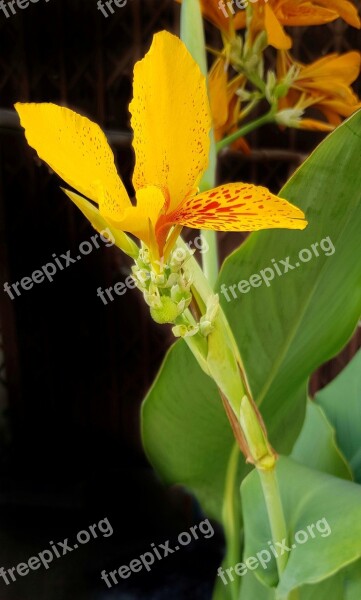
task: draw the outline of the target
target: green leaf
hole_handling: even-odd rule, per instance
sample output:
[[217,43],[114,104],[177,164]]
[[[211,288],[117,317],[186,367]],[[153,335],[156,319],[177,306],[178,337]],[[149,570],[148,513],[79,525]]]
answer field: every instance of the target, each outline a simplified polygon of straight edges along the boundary
[[[173,346],[167,356],[165,365],[149,393],[147,401],[143,405],[142,415],[143,429],[143,442],[150,458],[165,482],[169,484],[180,483],[192,490],[199,499],[207,513],[218,520],[222,521],[222,507],[226,478],[227,466],[234,443],[233,434],[222,406],[215,384],[203,372],[193,360],[182,342]],[[249,470],[241,459],[240,469],[245,473]],[[186,374],[191,366],[192,376]],[[183,377],[178,377],[181,372]]]
[[[288,561],[277,587],[277,600],[284,600],[292,590],[304,585],[317,583],[331,576],[361,556],[361,487],[354,483],[307,468],[288,458],[281,457],[277,464],[277,472],[288,530]],[[241,488],[245,528],[245,557],[254,556],[271,548],[269,542],[272,538],[260,482],[257,472],[252,472],[243,482]],[[253,573],[268,586],[277,585],[278,576],[274,556],[269,552],[271,556],[265,570],[261,565]],[[276,546],[279,553],[283,550]]]
[[358,353],[349,364],[335,380],[316,395],[316,401],[323,409],[336,431],[337,440],[340,447],[350,464],[356,480],[361,484],[361,350]]
[[309,400],[307,404],[306,417],[302,430],[299,437],[296,442],[291,455],[293,459],[311,468],[319,470],[341,478],[353,480],[351,469],[338,447],[335,438],[335,431],[330,424],[321,408],[313,402]]
[[[236,337],[255,398],[258,403],[276,449],[282,452],[288,451],[289,439],[284,440],[284,432],[293,427],[293,435],[300,428],[302,409],[305,405],[305,392],[309,376],[320,365],[339,352],[353,333],[361,313],[361,269],[359,249],[359,238],[361,227],[361,137],[361,112],[358,112],[332,133],[305,162],[279,194],[304,209],[310,225],[302,232],[273,230],[254,233],[225,263],[220,276],[220,290],[225,310]],[[266,271],[260,285],[257,278],[252,279],[258,287],[242,285],[246,293],[239,292],[238,281],[246,281],[268,268],[273,268],[273,279],[266,284],[264,280],[271,271]],[[282,261],[289,262],[294,268],[285,273],[286,268]],[[282,274],[277,274],[276,265]]]
[[[352,600],[345,595],[344,588],[344,576],[337,574],[315,585],[306,585],[299,588],[294,596],[295,600]],[[275,588],[267,587],[257,579],[253,572],[248,571],[242,581],[241,594],[238,600],[277,600]],[[291,596],[290,600],[294,598]]]
[[[360,600],[361,596],[361,561],[358,561],[343,569],[338,573],[317,584],[303,586],[297,590],[297,594],[295,594],[295,600]],[[266,587],[255,577],[254,573],[249,571],[242,580],[241,594],[238,600],[276,600],[276,593],[274,588]],[[229,588],[223,586],[224,591]]]

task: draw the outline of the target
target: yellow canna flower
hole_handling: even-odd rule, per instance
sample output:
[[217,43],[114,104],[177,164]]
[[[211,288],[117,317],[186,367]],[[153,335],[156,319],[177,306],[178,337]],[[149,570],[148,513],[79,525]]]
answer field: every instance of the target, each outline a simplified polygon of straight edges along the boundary
[[[243,183],[226,184],[212,190],[197,194],[200,180],[207,167],[210,142],[211,119],[205,78],[183,43],[176,37],[164,31],[155,35],[149,53],[135,65],[134,74],[133,99],[130,105],[131,121],[134,132],[133,146],[136,158],[133,182],[136,193],[136,206],[132,204],[116,170],[113,154],[101,129],[88,119],[68,109],[51,104],[15,104],[28,142],[55,172],[87,199],[69,191],[65,192],[97,228],[102,221],[117,231],[132,233],[147,245],[155,258],[163,255],[176,238],[183,226],[224,231],[250,231],[269,228],[303,229],[306,225],[303,212],[286,201],[273,195],[265,188]],[[89,200],[99,205],[98,210]]]
[[296,62],[287,51],[279,51],[277,62],[277,73],[279,79],[283,79],[292,67],[296,74],[287,95],[279,101],[279,109],[286,110],[293,108],[303,110],[312,107],[320,111],[326,117],[327,122],[315,119],[299,119],[298,127],[306,129],[329,131],[342,122],[342,117],[347,117],[361,107],[361,102],[350,86],[357,78],[360,72],[361,64],[361,56],[359,52],[353,51],[340,55],[334,53],[317,60],[309,65]]
[[[346,0],[259,0],[252,5],[252,19],[249,26],[252,41],[254,40],[261,31],[266,31],[268,39],[268,43],[278,49],[289,49],[292,45],[292,40],[285,32],[283,26],[301,26],[320,25],[331,22],[340,17],[350,25],[360,29],[360,19],[356,8],[353,3]],[[246,26],[246,18],[244,14],[243,28]]]

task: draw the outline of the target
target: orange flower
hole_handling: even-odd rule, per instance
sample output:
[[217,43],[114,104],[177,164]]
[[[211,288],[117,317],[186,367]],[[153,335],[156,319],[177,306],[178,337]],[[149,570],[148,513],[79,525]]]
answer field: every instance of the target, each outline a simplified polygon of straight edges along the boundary
[[[283,26],[301,26],[320,25],[334,21],[338,18],[342,18],[348,24],[359,29],[361,24],[357,9],[353,3],[348,0],[256,0],[249,0],[248,6],[252,11],[252,20],[250,26],[251,39],[254,40],[260,32],[267,31],[268,43],[278,49],[289,49],[292,45],[292,40],[284,31]],[[203,16],[212,23],[224,34],[229,38],[234,36],[234,32],[246,27],[246,10],[235,10],[234,15],[226,0],[222,3],[218,0],[200,0]],[[177,0],[180,4],[183,0]]]
[[312,119],[302,119],[299,124],[300,128],[323,130],[331,130],[341,122],[343,117],[348,117],[361,106],[360,100],[350,86],[357,78],[360,72],[361,64],[361,56],[359,52],[353,51],[340,55],[334,53],[320,59],[307,66],[294,61],[288,52],[279,51],[277,62],[277,73],[279,79],[283,79],[292,67],[299,70],[286,97],[281,99],[279,103],[279,109],[285,109],[296,108],[305,109],[311,106],[323,113],[328,122]]
[[[209,73],[209,94],[211,111],[216,142],[220,141],[226,136],[232,133],[237,129],[240,116],[240,109],[241,101],[236,92],[245,80],[244,75],[239,75],[228,82],[227,71],[227,62],[225,58],[221,57],[215,61]],[[232,149],[239,149],[248,154],[250,149],[246,141],[241,138],[232,145]]]
[[[254,40],[257,35],[262,31],[266,31],[268,39],[268,43],[278,49],[289,49],[292,45],[292,40],[284,31],[283,26],[302,26],[319,25],[331,22],[340,17],[350,25],[360,29],[360,19],[355,6],[347,0],[259,0],[254,4],[252,4],[252,19],[250,27],[251,37]],[[246,27],[246,17],[243,10],[243,21],[242,26]]]

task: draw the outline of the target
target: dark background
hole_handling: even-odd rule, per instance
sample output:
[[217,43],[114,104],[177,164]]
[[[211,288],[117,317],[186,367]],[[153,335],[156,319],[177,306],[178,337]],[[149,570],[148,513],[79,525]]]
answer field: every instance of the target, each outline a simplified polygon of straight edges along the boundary
[[[129,273],[129,262],[117,249],[102,247],[55,276],[53,282],[41,283],[12,301],[3,291],[4,282],[14,283],[68,250],[75,256],[80,243],[94,235],[90,225],[59,189],[59,181],[27,145],[12,110],[15,101],[52,101],[76,109],[107,129],[120,171],[130,193],[133,159],[127,107],[130,99],[133,64],[148,50],[153,33],[164,28],[177,32],[180,7],[172,0],[132,0],[106,19],[96,7],[96,0],[41,0],[7,19],[0,11],[0,344],[0,566],[13,567],[46,548],[50,539],[61,541],[107,516],[116,531],[112,537],[94,541],[53,564],[48,572],[41,569],[6,587],[0,578],[0,598],[6,600],[67,600],[129,598],[209,598],[215,569],[221,558],[222,538],[219,532],[211,541],[194,543],[180,554],[162,561],[150,576],[136,575],[108,593],[100,577],[101,569],[113,570],[148,549],[149,542],[160,542],[187,529],[202,518],[196,503],[182,490],[165,490],[144,458],[139,435],[139,406],[172,339],[168,330],[153,323],[138,291],[132,289],[105,307],[95,292],[126,278]],[[225,152],[220,161],[219,175],[222,180],[241,180],[264,184],[276,192],[291,172],[323,136],[309,132],[281,132],[270,126],[250,136],[253,153],[248,158],[237,152]],[[325,27],[293,29],[295,56],[307,62],[329,52],[360,48],[360,33],[339,21]],[[343,354],[322,369],[313,377],[312,390],[321,387],[343,367],[361,344],[357,334]],[[240,242],[241,235],[219,234],[222,257]],[[218,33],[207,26],[208,40],[218,46]]]

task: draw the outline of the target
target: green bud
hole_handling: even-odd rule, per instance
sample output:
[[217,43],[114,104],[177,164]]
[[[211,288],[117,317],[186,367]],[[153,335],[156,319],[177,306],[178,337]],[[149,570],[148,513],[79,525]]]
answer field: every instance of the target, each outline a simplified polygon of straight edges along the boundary
[[302,118],[304,112],[303,109],[293,108],[284,109],[279,112],[275,115],[275,121],[280,125],[288,127],[292,127],[296,128],[299,127],[301,118]]
[[211,321],[207,320],[202,320],[201,318],[199,325],[199,329],[201,334],[205,337],[206,337],[213,331],[214,327],[213,323]]
[[275,96],[275,90],[277,82],[276,76],[274,72],[275,71],[269,70],[267,73],[267,78],[265,91],[266,97],[269,103],[272,104],[274,100]]
[[180,324],[182,325],[177,325],[172,328],[173,335],[176,337],[181,337],[185,338],[194,336],[198,333],[199,329],[198,325],[192,326],[194,325],[190,325]]
[[154,321],[160,324],[173,323],[176,319],[179,314],[179,310],[177,304],[169,297],[165,296],[160,298],[160,307],[151,307],[150,310],[151,315]]
[[251,400],[245,395],[243,396],[241,403],[239,422],[250,453],[249,459],[260,469],[267,470],[273,468],[276,460],[275,454],[268,442],[264,427]]
[[274,92],[274,96],[277,100],[286,96],[289,90],[289,86],[284,82],[282,82],[275,87]]

